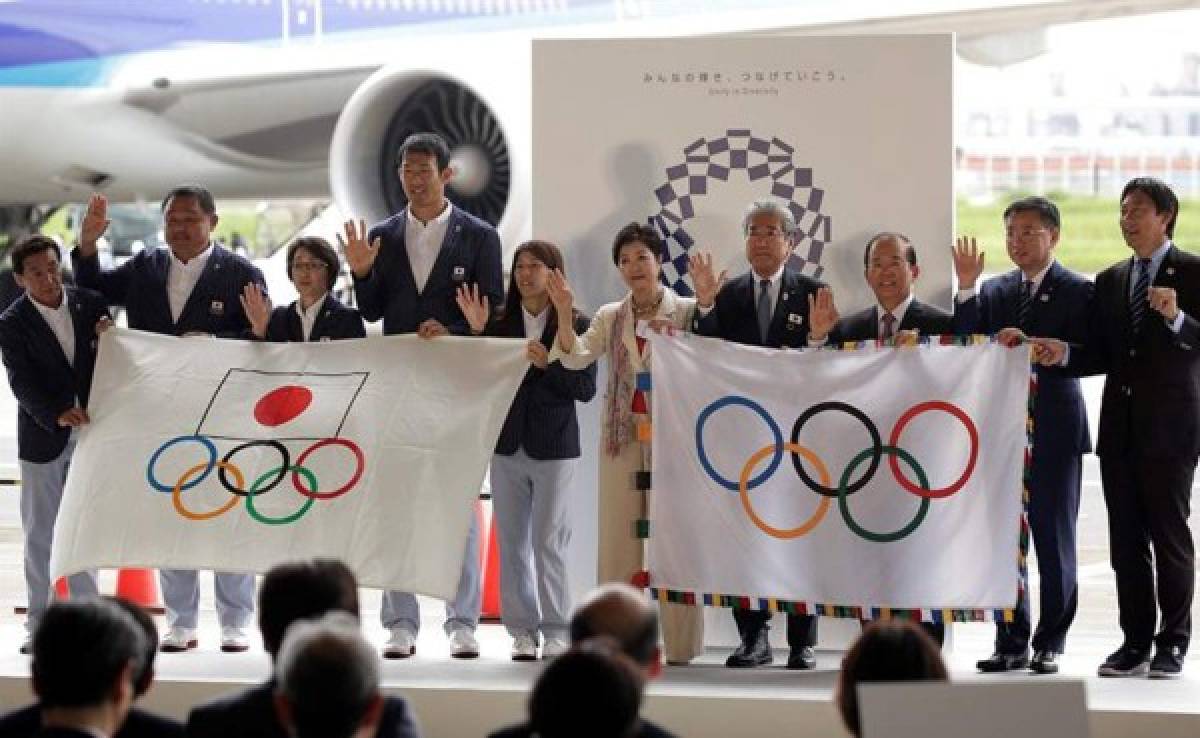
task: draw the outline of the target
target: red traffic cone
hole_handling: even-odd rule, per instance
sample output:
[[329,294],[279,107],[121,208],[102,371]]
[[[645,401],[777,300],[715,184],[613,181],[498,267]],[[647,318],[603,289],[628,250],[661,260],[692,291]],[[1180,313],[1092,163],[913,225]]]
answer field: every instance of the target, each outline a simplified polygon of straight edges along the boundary
[[138,605],[155,614],[160,614],[164,612],[162,605],[158,603],[158,592],[155,571],[151,569],[120,569],[117,574],[116,591],[116,596]]

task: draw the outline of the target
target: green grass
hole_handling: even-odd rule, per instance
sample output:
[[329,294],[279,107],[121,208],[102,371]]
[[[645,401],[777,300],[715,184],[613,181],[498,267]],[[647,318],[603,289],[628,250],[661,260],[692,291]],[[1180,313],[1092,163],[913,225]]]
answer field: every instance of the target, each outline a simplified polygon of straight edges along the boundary
[[[1052,196],[1061,213],[1063,225],[1056,256],[1065,267],[1084,273],[1093,274],[1130,255],[1130,251],[1122,239],[1117,222],[1118,207],[1116,198],[1063,196]],[[1002,212],[1011,198],[1003,198],[993,204],[976,205],[960,200],[957,204],[957,226],[959,235],[974,235],[986,253],[986,272],[998,274],[1014,267],[1005,252]],[[1177,222],[1174,242],[1181,248],[1200,253],[1200,200],[1186,200],[1181,203],[1181,214]]]

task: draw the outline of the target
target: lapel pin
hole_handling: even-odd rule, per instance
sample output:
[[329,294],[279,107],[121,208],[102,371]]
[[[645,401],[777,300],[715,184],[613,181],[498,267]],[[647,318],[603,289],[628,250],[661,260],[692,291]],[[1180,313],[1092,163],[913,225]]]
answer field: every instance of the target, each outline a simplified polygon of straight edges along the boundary
[[465,278],[465,266],[455,266],[453,270],[453,277],[460,280]]
[[219,300],[213,300],[210,304],[210,313],[214,315],[220,316],[224,314],[224,303]]
[[799,314],[795,313],[788,313],[788,322],[791,324],[799,324],[803,322],[803,316]]
[[1047,294],[1042,294],[1040,297],[1040,301],[1044,303],[1049,302],[1050,298],[1051,297]]
[[781,300],[785,302],[788,300],[788,292],[784,291],[781,294]]
[[1166,269],[1166,274],[1169,276],[1173,276],[1176,270],[1172,267],[1168,266]]

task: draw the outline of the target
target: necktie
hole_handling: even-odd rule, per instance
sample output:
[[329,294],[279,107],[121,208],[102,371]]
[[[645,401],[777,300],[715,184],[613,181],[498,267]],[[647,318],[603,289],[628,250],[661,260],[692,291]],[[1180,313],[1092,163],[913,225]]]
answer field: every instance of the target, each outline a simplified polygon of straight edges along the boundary
[[890,312],[885,312],[881,318],[882,325],[881,338],[883,340],[892,339],[895,335],[895,326],[896,320],[894,315]]
[[1031,313],[1033,298],[1033,284],[1031,280],[1024,280],[1022,285],[1018,309],[1017,326],[1025,333],[1029,333],[1029,322]]
[[1148,308],[1148,292],[1150,280],[1149,274],[1151,262],[1149,258],[1138,259],[1138,272],[1133,290],[1130,296],[1130,323],[1134,333],[1139,332]]
[[760,289],[756,305],[758,325],[762,342],[766,344],[771,318],[771,302],[769,290],[771,280],[763,279],[759,283]]

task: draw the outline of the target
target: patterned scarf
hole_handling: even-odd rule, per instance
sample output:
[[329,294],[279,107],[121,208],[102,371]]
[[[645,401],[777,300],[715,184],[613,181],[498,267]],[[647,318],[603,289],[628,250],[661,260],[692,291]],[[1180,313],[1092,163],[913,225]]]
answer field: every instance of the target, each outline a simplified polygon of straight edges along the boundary
[[626,321],[632,318],[632,298],[630,294],[620,305],[610,333],[610,344],[608,348],[609,366],[607,388],[607,406],[605,412],[605,449],[610,458],[618,456],[623,448],[633,440],[632,402],[635,387],[631,361],[623,336]]

